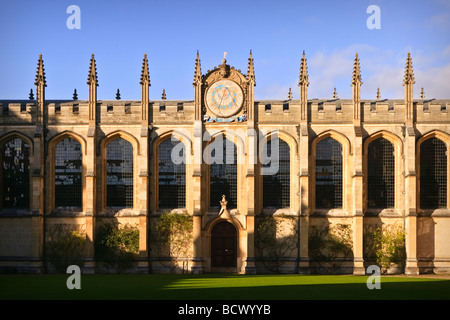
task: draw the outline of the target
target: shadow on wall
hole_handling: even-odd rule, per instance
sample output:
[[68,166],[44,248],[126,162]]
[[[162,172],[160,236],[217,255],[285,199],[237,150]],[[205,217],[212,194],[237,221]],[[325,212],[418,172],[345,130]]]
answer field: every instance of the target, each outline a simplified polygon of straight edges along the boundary
[[347,223],[332,223],[326,218],[320,218],[321,222],[310,225],[309,232],[308,249],[310,261],[310,265],[311,273],[320,274],[332,274],[353,273],[353,252],[352,225]]
[[[61,217],[53,219],[60,221],[46,224],[45,255],[46,271],[50,273],[66,273],[67,267],[71,265],[76,265],[82,268],[84,272],[89,273],[108,273],[139,272],[136,267],[139,256],[139,230],[132,219],[115,217],[108,216],[96,219],[95,238],[94,244],[87,236],[85,230],[86,224],[76,224],[76,220],[67,220]],[[93,258],[88,255],[93,246],[95,254]]]

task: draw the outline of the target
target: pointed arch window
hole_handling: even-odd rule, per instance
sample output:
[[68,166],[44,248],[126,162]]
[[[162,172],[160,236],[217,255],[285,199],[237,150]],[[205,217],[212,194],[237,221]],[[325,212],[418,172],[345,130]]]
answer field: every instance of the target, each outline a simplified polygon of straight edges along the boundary
[[30,191],[30,145],[19,138],[14,138],[5,142],[2,147],[1,158],[2,169],[1,173],[2,187],[1,192],[2,196],[2,208],[13,209],[29,209]]
[[383,138],[379,138],[369,143],[368,149],[368,188],[367,190],[368,208],[393,208],[395,205],[395,164],[394,147],[391,142]]
[[158,153],[158,166],[159,204],[159,208],[185,208],[186,199],[186,188],[185,159],[186,157],[184,148],[180,148],[175,162],[172,158],[172,153],[177,145],[182,142],[172,137],[167,139],[160,143]]
[[55,207],[82,207],[82,159],[81,144],[77,141],[71,138],[66,138],[58,142],[55,148]]
[[343,196],[342,189],[343,181],[342,174],[343,170],[342,161],[342,147],[339,142],[330,137],[327,137],[317,143],[316,148],[315,178],[316,190],[316,208],[342,208],[342,202]]
[[[211,158],[215,160],[210,165],[210,207],[214,208],[218,208],[223,195],[225,195],[228,202],[228,208],[237,208],[237,152],[235,144],[230,140],[226,138],[222,138],[222,145],[218,146],[218,143],[215,143],[214,148],[210,149]],[[207,147],[209,148],[213,146],[214,141]]]
[[447,149],[445,143],[438,138],[432,137],[421,143],[420,148],[420,207],[423,209],[447,208]]
[[107,207],[126,208],[133,208],[133,147],[131,143],[124,139],[119,137],[108,143],[106,152],[107,154],[106,166],[107,176]]
[[[283,139],[278,139],[279,143],[278,166],[278,171],[274,174],[263,175],[263,208],[286,208],[290,207],[290,149],[288,144]],[[272,152],[272,140],[268,140],[264,145],[263,155],[266,155],[273,159]],[[262,166],[267,166],[272,165],[271,163]]]

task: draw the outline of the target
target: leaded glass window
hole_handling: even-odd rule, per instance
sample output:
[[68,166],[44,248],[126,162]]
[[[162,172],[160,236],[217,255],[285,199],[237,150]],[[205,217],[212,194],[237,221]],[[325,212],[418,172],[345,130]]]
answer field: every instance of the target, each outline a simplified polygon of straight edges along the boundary
[[394,147],[391,142],[383,138],[378,138],[370,143],[368,147],[368,208],[393,208],[395,205],[395,164]]
[[172,155],[175,146],[182,142],[170,138],[163,141],[159,146],[159,208],[185,208],[186,190],[185,159],[184,148],[179,148],[180,152],[176,155],[177,160],[173,162]]
[[315,173],[316,195],[316,208],[342,208],[342,148],[340,143],[329,137],[318,142],[316,146],[316,160]]
[[13,138],[5,143],[3,146],[2,159],[2,204],[3,208],[25,209],[29,209],[30,177],[29,171],[30,163],[30,146],[22,140],[18,138]]
[[55,147],[55,207],[82,207],[82,159],[81,144],[77,141],[70,138],[66,138],[59,142]]
[[[278,168],[278,172],[272,175],[271,174],[263,175],[263,207],[268,208],[285,208],[290,207],[290,152],[289,145],[281,139],[278,139],[279,143]],[[263,154],[273,158],[272,153],[272,140],[268,140],[264,145]],[[268,163],[270,164],[264,164],[263,167],[274,164]]]
[[433,137],[424,141],[420,146],[420,207],[424,209],[447,208],[447,162],[446,147],[443,141]]
[[108,143],[107,148],[107,207],[114,207],[129,208],[133,207],[133,147],[131,143],[122,138],[118,138]]
[[[219,207],[222,199],[222,195],[226,195],[227,204],[228,208],[235,208],[237,205],[237,155],[235,143],[225,138],[222,141],[223,145],[222,154],[222,158],[217,156],[217,160],[210,164],[210,206],[214,208]],[[216,148],[212,148],[211,153],[212,158],[216,159]],[[210,143],[209,147],[213,145]]]

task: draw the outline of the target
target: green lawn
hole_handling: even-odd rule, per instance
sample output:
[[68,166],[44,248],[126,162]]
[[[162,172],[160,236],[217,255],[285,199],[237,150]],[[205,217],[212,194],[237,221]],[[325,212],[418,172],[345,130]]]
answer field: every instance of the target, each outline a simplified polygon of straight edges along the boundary
[[243,300],[299,300],[312,299],[316,300],[353,299],[392,299],[399,300],[422,299],[450,299],[450,280],[431,278],[397,277],[381,276],[381,290],[369,290],[366,285],[367,276],[360,276],[342,275],[338,276],[318,275],[215,275],[211,274],[193,275],[161,275],[153,274],[147,275],[129,274],[113,275],[101,274],[81,276],[81,290],[69,290],[66,286],[68,275],[0,275],[0,300],[51,299],[100,299],[104,300],[121,299],[174,300],[222,300],[226,299]]

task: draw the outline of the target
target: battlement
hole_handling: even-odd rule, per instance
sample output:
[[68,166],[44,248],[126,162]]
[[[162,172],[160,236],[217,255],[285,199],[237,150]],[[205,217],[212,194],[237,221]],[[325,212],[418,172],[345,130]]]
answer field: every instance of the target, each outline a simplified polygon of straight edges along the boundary
[[[348,124],[352,123],[353,103],[351,99],[310,99],[307,103],[308,118],[310,123],[335,123]],[[142,105],[140,100],[98,100],[96,106],[97,120],[98,124],[140,124]],[[88,125],[89,100],[52,100],[46,101],[44,115],[47,125],[69,124]],[[380,100],[361,100],[361,118],[364,123],[403,123],[405,118],[405,101],[400,99],[384,99]],[[190,122],[194,120],[194,104],[192,100],[151,100],[149,104],[149,111],[148,118],[150,122],[159,123]],[[256,100],[255,105],[256,113],[255,120],[262,123],[271,122],[298,123],[300,118],[300,100]],[[36,103],[32,101],[12,100],[0,100],[0,125],[25,124],[31,125],[36,123]],[[413,101],[414,122],[421,123],[445,122],[450,121],[450,99],[439,100],[433,99],[418,99]]]

